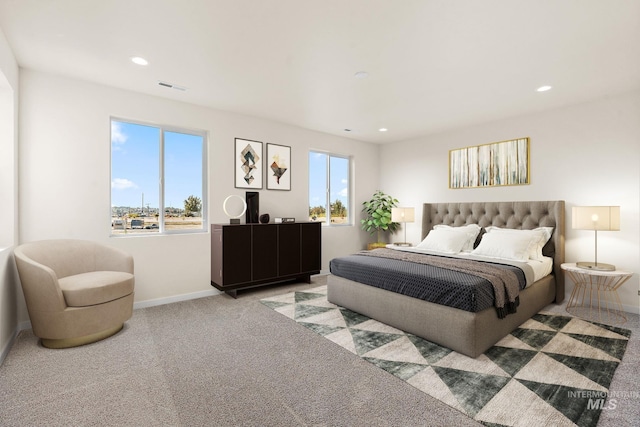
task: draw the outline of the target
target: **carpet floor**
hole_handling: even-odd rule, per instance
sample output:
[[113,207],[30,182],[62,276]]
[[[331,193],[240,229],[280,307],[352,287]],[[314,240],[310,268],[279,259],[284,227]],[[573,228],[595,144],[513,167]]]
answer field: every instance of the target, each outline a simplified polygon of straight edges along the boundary
[[577,318],[546,313],[537,314],[478,358],[471,358],[328,302],[326,296],[326,285],[311,289],[298,291],[263,299],[262,303],[424,392],[486,425],[515,426],[519,425],[546,426],[550,425],[592,427],[596,426],[602,410],[613,403],[606,401],[609,386],[615,371],[624,355],[631,332],[627,329],[590,322]]
[[[136,310],[121,332],[101,342],[66,350],[44,349],[30,330],[21,331],[0,368],[0,426],[457,426],[479,426],[478,422],[394,376],[262,304],[260,300],[293,291],[311,289],[326,284],[324,276],[314,276],[312,284],[301,283],[260,288],[238,293],[238,299],[220,295]],[[630,315],[624,327],[633,330],[626,352],[611,382],[609,393],[617,393],[617,408],[602,411],[598,427],[637,426],[640,418],[640,375],[640,332],[637,315]],[[562,305],[548,308],[564,314]]]

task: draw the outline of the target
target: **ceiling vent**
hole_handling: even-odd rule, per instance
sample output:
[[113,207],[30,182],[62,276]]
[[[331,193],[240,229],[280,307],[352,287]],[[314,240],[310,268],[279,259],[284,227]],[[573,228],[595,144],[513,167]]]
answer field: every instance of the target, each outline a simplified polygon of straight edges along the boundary
[[167,82],[159,81],[158,84],[163,87],[175,89],[181,91],[186,91],[187,89],[188,88],[172,84]]

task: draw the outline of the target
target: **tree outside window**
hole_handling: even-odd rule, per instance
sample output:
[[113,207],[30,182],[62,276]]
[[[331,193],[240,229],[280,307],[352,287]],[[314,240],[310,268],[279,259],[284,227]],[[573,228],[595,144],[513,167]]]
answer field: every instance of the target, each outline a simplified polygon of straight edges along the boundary
[[351,224],[352,220],[349,209],[350,203],[350,161],[349,157],[314,151],[310,151],[309,156],[309,221],[320,221],[330,225]]

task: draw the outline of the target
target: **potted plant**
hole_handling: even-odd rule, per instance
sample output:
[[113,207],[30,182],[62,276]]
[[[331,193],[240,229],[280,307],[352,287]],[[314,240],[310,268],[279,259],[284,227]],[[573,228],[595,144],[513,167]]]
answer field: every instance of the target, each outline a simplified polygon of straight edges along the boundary
[[361,220],[361,228],[371,234],[377,233],[377,242],[368,245],[368,249],[372,249],[380,247],[384,247],[386,243],[381,241],[381,234],[388,231],[392,233],[398,229],[400,223],[392,222],[391,218],[392,208],[397,206],[398,200],[378,190],[374,194],[371,200],[363,202],[363,207],[362,211],[366,213],[366,217]]

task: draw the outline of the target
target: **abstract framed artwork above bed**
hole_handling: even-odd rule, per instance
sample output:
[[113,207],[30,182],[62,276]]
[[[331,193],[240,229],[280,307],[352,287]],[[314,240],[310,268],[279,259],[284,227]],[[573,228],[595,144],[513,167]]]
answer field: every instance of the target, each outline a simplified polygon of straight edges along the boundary
[[[530,202],[488,202],[423,204],[422,243],[410,251],[383,250],[378,254],[364,252],[331,260],[327,283],[328,301],[475,358],[551,302],[561,303],[564,298],[564,279],[560,266],[564,261],[565,214],[563,201],[534,201]],[[458,283],[443,283],[446,276],[462,278]],[[508,285],[503,289],[495,283],[506,283],[505,277],[517,283]],[[435,237],[441,247],[434,253],[431,244]],[[365,277],[357,277],[358,269],[366,271]],[[487,294],[493,303],[486,304]],[[467,301],[461,305],[456,300]],[[419,295],[411,295],[410,289]],[[495,271],[488,276],[490,269]]]
[[449,189],[513,185],[524,185],[530,183],[530,141],[528,137],[467,147],[449,151]]

